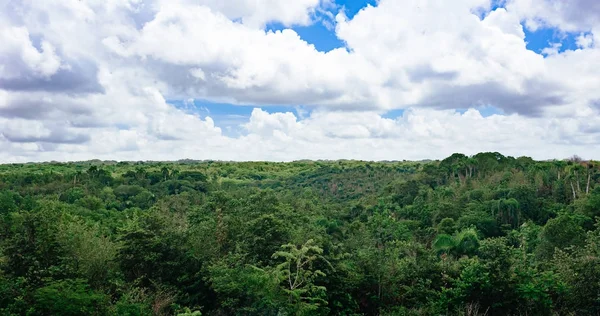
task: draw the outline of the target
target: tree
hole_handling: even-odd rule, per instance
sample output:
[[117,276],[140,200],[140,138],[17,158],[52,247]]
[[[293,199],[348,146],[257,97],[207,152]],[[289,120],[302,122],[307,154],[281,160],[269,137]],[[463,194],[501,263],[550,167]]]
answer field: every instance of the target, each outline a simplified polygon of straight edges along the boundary
[[471,256],[475,254],[478,249],[480,245],[479,240],[477,233],[474,228],[470,228],[460,231],[455,237],[456,253],[460,255],[466,255]]
[[65,265],[69,265],[79,276],[86,279],[95,288],[106,288],[110,279],[117,271],[118,266],[115,260],[118,249],[118,245],[102,232],[100,225],[96,224],[92,225],[85,223],[80,217],[73,217],[61,222],[58,231],[57,238],[58,242],[65,251],[64,258],[67,259]]
[[34,297],[35,303],[29,311],[27,315],[74,315],[105,315],[108,303],[108,296],[102,293],[91,290],[84,280],[78,279],[73,280],[69,279],[57,281],[51,282],[47,285],[36,290]]
[[464,255],[471,256],[475,254],[479,247],[479,239],[474,228],[468,228],[462,230],[453,236],[446,234],[441,234],[437,235],[432,245],[433,249],[439,254],[448,254],[452,253],[459,256]]
[[269,214],[265,214],[253,220],[248,223],[248,233],[249,235],[247,239],[248,245],[248,251],[251,256],[255,256],[257,261],[268,265],[275,262],[273,257],[272,259],[272,254],[278,250],[282,244],[286,244],[290,238],[289,228],[284,222],[273,215]]
[[509,225],[510,228],[514,228],[518,227],[521,222],[521,216],[519,204],[517,200],[513,198],[507,199],[501,199],[494,201],[494,205],[492,207],[492,214],[495,215],[499,223],[503,225]]
[[553,256],[555,249],[564,250],[571,246],[581,246],[585,237],[585,232],[579,223],[579,221],[575,216],[564,213],[556,218],[549,220],[544,227],[540,236],[540,243],[537,250],[537,254],[540,258],[549,259]]
[[23,277],[29,284],[40,285],[45,278],[65,276],[70,272],[62,265],[65,252],[58,239],[60,225],[65,209],[61,203],[55,202],[49,202],[41,205],[38,209],[29,212],[15,213],[10,217],[11,228],[3,243],[4,249],[3,253],[4,259],[2,263],[3,269],[8,275],[15,277]]
[[10,212],[16,212],[18,209],[18,201],[20,197],[18,194],[10,191],[0,191],[0,215],[12,213]]
[[282,250],[278,251],[273,254],[273,259],[283,259],[283,262],[276,266],[271,272],[275,278],[281,282],[280,285],[283,290],[288,296],[288,304],[295,315],[309,315],[316,312],[319,308],[323,308],[327,303],[324,299],[326,296],[326,288],[323,286],[316,285],[316,281],[326,276],[322,271],[314,268],[315,261],[320,260],[328,262],[322,255],[323,249],[316,245],[312,239],[310,239],[302,245],[298,247],[293,244],[286,244],[281,246]]
[[105,315],[418,315],[492,314],[505,315],[595,315],[599,313],[600,273],[600,229],[593,219],[600,215],[600,178],[596,162],[577,159],[541,162],[522,156],[516,159],[490,151],[470,157],[457,153],[441,161],[408,162],[300,161],[287,163],[194,161],[117,163],[108,161],[0,165],[0,315],[100,314]]
[[167,166],[163,166],[161,169],[161,173],[163,177],[163,181],[167,181],[169,179],[170,175],[170,171],[168,167]]
[[439,254],[447,254],[456,247],[456,243],[455,239],[451,236],[447,234],[439,234],[433,243],[433,249]]
[[570,251],[564,251],[557,248],[553,261],[553,269],[556,273],[558,278],[567,289],[562,297],[564,306],[559,306],[567,312],[573,312],[584,315],[597,315],[600,311],[600,220],[596,224],[596,229],[587,233],[585,243],[582,247],[575,248]]

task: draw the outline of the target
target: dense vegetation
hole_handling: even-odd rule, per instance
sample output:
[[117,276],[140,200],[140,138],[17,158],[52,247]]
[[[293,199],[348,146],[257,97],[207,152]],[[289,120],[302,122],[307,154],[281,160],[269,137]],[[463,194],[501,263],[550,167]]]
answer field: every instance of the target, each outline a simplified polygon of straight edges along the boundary
[[527,157],[514,158],[495,153],[483,153],[469,157],[457,153],[441,161],[419,162],[302,161],[290,163],[164,162],[91,162],[0,165],[0,315],[481,315],[596,315],[600,314],[600,164],[578,160],[536,162]]

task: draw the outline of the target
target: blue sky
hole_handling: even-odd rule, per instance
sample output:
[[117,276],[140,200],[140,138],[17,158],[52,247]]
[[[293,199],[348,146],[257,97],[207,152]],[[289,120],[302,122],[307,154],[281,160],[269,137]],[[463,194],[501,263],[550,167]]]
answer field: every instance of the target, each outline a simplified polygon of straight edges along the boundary
[[524,27],[526,39],[528,49],[540,54],[543,49],[552,47],[552,44],[560,43],[559,52],[563,52],[567,50],[573,50],[577,48],[575,41],[576,37],[580,34],[561,32],[552,28],[542,28],[533,32]]
[[[545,48],[552,47],[552,44],[560,43],[559,53],[570,49],[576,49],[575,37],[580,34],[574,33],[567,33],[551,28],[541,28],[535,31],[531,31],[524,27],[528,49],[540,53]],[[337,38],[334,30],[331,30],[322,23],[315,23],[309,26],[291,27],[305,41],[314,45],[317,50],[324,52],[337,48],[344,47],[344,43]],[[369,5],[376,6],[377,4],[375,0],[336,0],[337,10],[343,8],[347,17],[351,19],[362,9]],[[280,30],[286,27],[278,23],[272,23],[267,26],[267,30]],[[500,1],[493,1],[492,10],[501,7]],[[317,14],[317,18],[324,18],[322,14]]]
[[[202,117],[210,116],[216,125],[222,128],[224,134],[231,137],[236,137],[246,134],[241,125],[248,121],[255,106],[249,105],[236,105],[224,103],[215,103],[203,100],[190,100],[186,101],[180,100],[168,100],[167,102],[188,113],[198,114]],[[301,117],[303,107],[299,106],[295,107],[287,106],[274,105],[268,106],[260,106],[270,112],[293,112],[297,117]]]
[[[213,103],[203,100],[194,100],[193,105],[184,106],[185,102],[181,100],[172,100],[168,102],[179,108],[184,108],[188,111],[194,112],[203,116],[210,116],[218,126],[222,127],[225,133],[231,136],[237,136],[245,133],[238,125],[249,118],[254,106],[250,105],[235,105],[219,103]],[[315,46],[315,49],[321,52],[327,52],[337,48],[342,48],[346,46],[336,35],[334,29],[324,21],[332,19],[320,11],[316,15],[317,22],[307,26],[297,26],[291,27],[303,40]],[[558,52],[576,49],[575,38],[580,34],[563,32],[552,28],[542,28],[532,31],[523,26],[528,49],[539,54],[546,48],[550,48],[559,43]],[[337,11],[342,10],[350,20],[362,9],[368,6],[377,6],[377,0],[335,0],[335,8],[331,8],[330,12],[334,17]],[[270,113],[281,112],[292,112],[299,116],[295,106],[278,106],[260,105],[264,110]],[[477,108],[484,117],[504,113],[501,109],[491,106]],[[401,109],[395,109],[381,115],[387,118],[395,118],[401,116],[405,111]],[[266,27],[267,32],[281,30],[287,28],[280,23],[269,23]],[[502,7],[503,0],[494,0],[491,10]],[[466,106],[462,108],[456,108],[458,112],[463,113],[470,107]]]

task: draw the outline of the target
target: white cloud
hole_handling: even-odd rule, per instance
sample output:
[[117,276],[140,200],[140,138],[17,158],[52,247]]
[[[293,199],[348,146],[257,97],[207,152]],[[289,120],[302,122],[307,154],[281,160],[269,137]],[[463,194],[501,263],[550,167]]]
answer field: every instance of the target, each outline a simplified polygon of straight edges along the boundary
[[201,0],[199,1],[186,1],[190,3],[204,5],[209,7],[214,10],[222,13],[232,20],[241,19],[243,24],[252,27],[262,27],[269,22],[279,22],[286,26],[299,25],[309,25],[313,20],[313,16],[321,4],[327,4],[327,1],[317,0],[297,0],[293,1],[277,0],[232,0],[228,1],[216,0]]
[[[600,50],[595,43],[599,27],[597,15],[584,7],[597,4],[580,0],[568,4],[547,0],[509,1],[506,8],[489,12],[490,0],[430,1],[381,0],[376,7],[366,7],[350,20],[341,13],[336,16],[335,33],[348,47],[320,53],[291,29],[274,32],[264,31],[266,23],[277,22],[287,26],[315,24],[318,14],[331,17],[331,1],[317,0],[144,1],[140,0],[25,1],[9,0],[0,3],[0,161],[103,158],[110,159],[176,159],[180,158],[245,159],[352,158],[372,159],[441,158],[458,150],[468,153],[491,150],[517,155],[528,154],[540,158],[598,154],[599,131],[597,127],[600,107]],[[188,101],[184,110],[166,103],[168,99],[186,100],[195,98],[258,106],[240,126],[245,134],[236,138],[226,136],[211,117],[190,114]],[[545,56],[527,50],[522,21],[531,27],[548,25],[582,34],[577,38],[578,50],[562,52],[552,50]],[[461,114],[453,109],[492,105],[508,114],[483,117],[474,109]],[[264,105],[301,106],[303,114],[269,113]],[[397,118],[383,117],[386,110],[405,109],[405,114]]]
[[[0,153],[0,160],[8,161],[50,160],[54,159],[75,160],[96,158],[107,159],[179,159],[184,158],[238,160],[268,160],[287,161],[297,159],[337,159],[341,158],[373,160],[443,158],[455,152],[473,154],[483,151],[496,151],[515,156],[527,155],[539,159],[568,157],[576,153],[588,159],[597,156],[597,144],[600,139],[600,121],[597,116],[590,118],[555,119],[529,118],[514,114],[509,116],[495,115],[484,117],[475,109],[471,109],[462,114],[452,110],[408,109],[402,117],[386,118],[371,112],[350,112],[322,113],[314,112],[306,119],[299,121],[293,113],[270,113],[256,108],[247,122],[248,135],[237,138],[222,137],[217,130],[199,129],[195,131],[185,130],[187,139],[173,139],[155,136],[142,130],[130,130],[104,129],[95,130],[88,144],[66,143],[56,145],[52,151],[41,151],[44,144],[35,146],[31,143],[8,143],[10,150]],[[32,135],[48,135],[41,127],[32,131]],[[191,119],[181,126],[198,125]],[[205,124],[209,127],[213,124],[207,119]]]
[[55,53],[53,45],[46,41],[42,41],[40,50],[34,47],[30,39],[28,30],[24,27],[14,27],[5,25],[0,23],[0,53],[0,78],[5,79],[10,79],[30,76],[41,77],[47,79],[58,71],[61,65],[61,60]]
[[600,27],[600,2],[593,0],[571,0],[567,1],[559,0],[507,0],[507,8],[517,14],[526,21],[526,25],[533,31],[541,27],[557,27],[564,31],[571,32],[590,31],[591,29]]
[[282,133],[286,133],[294,131],[298,128],[298,123],[295,115],[291,112],[270,114],[267,112],[257,108],[256,107],[253,111],[248,123],[243,126],[251,133],[263,136],[268,136],[275,131]]
[[576,43],[579,48],[583,48],[584,49],[593,47],[595,43],[594,42],[594,36],[591,34],[585,34],[581,33],[576,39]]
[[334,105],[369,105],[376,96],[371,87],[377,83],[375,78],[360,78],[373,67],[367,61],[349,54],[342,48],[328,53],[318,52],[290,29],[274,32],[267,32],[231,22],[227,17],[204,6],[171,5],[158,13],[154,19],[146,24],[136,37],[124,39],[110,37],[103,39],[106,46],[114,53],[135,63],[141,62],[166,84],[170,94],[224,100],[229,102],[254,104],[269,103],[283,104],[296,103]]
[[[386,69],[386,97],[394,105],[428,105],[443,108],[451,108],[490,103],[509,112],[531,113],[548,104],[548,100],[536,100],[537,91],[528,91],[528,84],[551,85],[552,79],[545,76],[546,67],[543,57],[526,49],[523,32],[518,17],[503,9],[495,10],[482,20],[471,11],[487,3],[487,1],[432,2],[424,1],[381,1],[377,7],[370,7],[360,12],[350,21],[339,21],[337,33],[357,53],[367,58],[380,69]],[[447,99],[446,90],[451,91],[460,104]],[[528,106],[513,106],[528,98]],[[492,91],[481,93],[485,89],[502,91],[499,96]]]

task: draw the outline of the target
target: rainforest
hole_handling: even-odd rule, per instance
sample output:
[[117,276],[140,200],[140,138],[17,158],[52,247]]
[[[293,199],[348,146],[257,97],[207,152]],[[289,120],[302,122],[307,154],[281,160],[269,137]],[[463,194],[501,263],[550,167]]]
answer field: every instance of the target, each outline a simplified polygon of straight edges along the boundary
[[440,161],[351,161],[237,162],[184,160],[168,162],[89,161],[62,163],[55,162],[0,165],[0,315],[506,315],[598,315],[600,311],[600,163],[579,158],[535,161],[527,157],[509,157],[493,151],[469,156],[457,153]]

